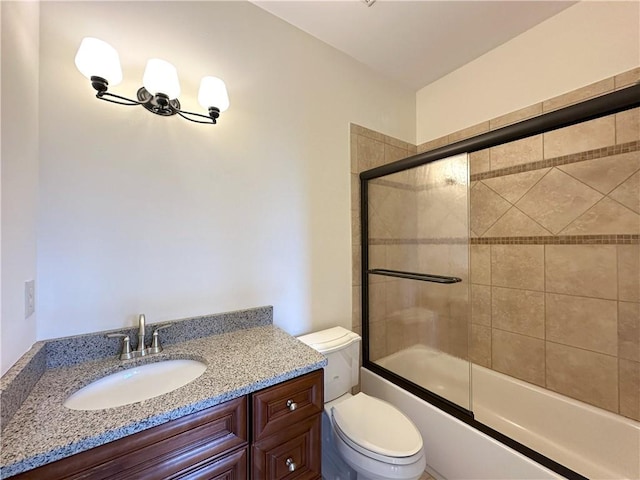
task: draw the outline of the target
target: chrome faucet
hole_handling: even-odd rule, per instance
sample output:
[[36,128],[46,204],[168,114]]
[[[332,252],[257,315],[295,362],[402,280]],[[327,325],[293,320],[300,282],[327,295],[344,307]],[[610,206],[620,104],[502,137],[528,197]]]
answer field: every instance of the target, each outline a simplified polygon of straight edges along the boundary
[[146,320],[144,314],[140,314],[138,318],[138,324],[139,322],[138,331],[138,344],[134,352],[134,356],[139,357],[147,355],[148,351],[145,345],[145,328]]
[[156,326],[153,332],[151,346],[147,348],[145,343],[146,323],[146,319],[144,314],[140,314],[138,318],[138,343],[136,349],[132,351],[131,347],[130,336],[122,333],[116,333],[106,334],[106,337],[111,338],[123,338],[122,350],[119,357],[122,360],[135,358],[157,353],[161,353],[162,349],[159,336],[159,331],[172,325],[172,323],[167,323]]

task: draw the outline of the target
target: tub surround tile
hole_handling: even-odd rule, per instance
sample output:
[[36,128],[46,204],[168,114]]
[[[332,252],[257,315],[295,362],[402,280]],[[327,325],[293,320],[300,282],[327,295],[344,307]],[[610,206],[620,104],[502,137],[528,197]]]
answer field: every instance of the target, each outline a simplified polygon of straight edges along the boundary
[[474,324],[482,325],[490,327],[492,323],[491,298],[491,287],[488,286],[472,284],[471,287],[471,322]]
[[350,170],[352,174],[359,174],[358,163],[357,147],[358,145],[358,135],[351,133],[350,136]]
[[477,182],[470,191],[470,203],[471,209],[470,226],[473,231],[480,235],[484,234],[486,230],[490,227],[510,208],[510,204],[499,195],[481,182]]
[[574,296],[551,294],[547,293],[546,298],[546,339],[549,341],[581,348],[614,356],[618,355],[618,334],[617,305],[616,301]]
[[557,392],[613,412],[618,412],[618,361],[615,357],[568,346],[547,342],[546,351],[546,387]]
[[491,156],[491,170],[497,170],[538,161],[543,159],[543,135],[537,135],[490,148]]
[[491,312],[492,326],[498,329],[542,339],[545,339],[545,298],[543,292],[505,288],[493,287],[491,297]]
[[618,293],[618,299],[622,301],[635,302],[640,302],[640,245],[617,245],[617,281],[619,286]]
[[454,133],[448,135],[448,139],[449,143],[454,143],[464,139],[476,136],[489,131],[489,120],[466,128],[458,131]]
[[617,75],[614,78],[614,85],[616,89],[619,89],[634,85],[640,81],[640,67],[635,68]]
[[540,245],[491,245],[491,285],[540,291],[544,291],[544,246]]
[[627,360],[621,359],[619,365],[620,387],[620,414],[633,419],[640,421],[640,363]]
[[616,261],[616,245],[545,245],[545,268],[546,288],[547,292],[615,300],[617,296]]
[[633,109],[616,114],[615,118],[616,126],[616,144],[623,144],[640,140],[640,108]]
[[638,171],[608,195],[613,199],[631,210],[637,214],[640,214],[640,171]]
[[485,237],[542,237],[552,235],[550,232],[521,211],[516,207],[511,207],[508,211],[493,224],[483,235]]
[[640,362],[640,303],[622,302],[618,302],[618,355],[621,359],[625,359],[637,362]]
[[484,172],[490,171],[490,149],[485,149],[479,151],[473,152],[469,154],[469,174],[472,175]]
[[470,268],[471,282],[476,284],[491,285],[491,246],[487,245],[470,245]]
[[629,152],[627,153],[589,160],[558,166],[559,169],[603,194],[609,193],[640,169],[640,152]]
[[542,103],[538,103],[501,116],[494,119],[490,120],[490,129],[493,130],[534,117],[541,115],[543,111]]
[[[174,344],[165,344],[163,352],[141,359],[121,361],[116,357],[82,363],[70,361],[68,365],[47,369],[3,431],[2,440],[0,477],[9,476],[103,444],[266,387],[318,369],[326,364],[326,360],[321,354],[270,324],[218,334]],[[209,366],[201,377],[175,391],[138,403],[97,412],[69,410],[63,406],[64,399],[71,393],[98,378],[130,366],[173,358],[188,358],[203,361]],[[24,427],[46,425],[46,429]],[[239,319],[238,325],[246,322],[246,317]],[[264,307],[270,312],[272,307]]]
[[401,148],[397,146],[386,143],[384,147],[384,163],[386,164],[391,163],[398,160],[406,158],[408,154],[406,147],[405,148]]
[[517,202],[516,206],[526,214],[555,235],[603,198],[602,194],[587,186],[583,183],[566,174],[557,168],[554,168],[546,175]]
[[436,149],[447,145],[450,143],[448,135],[446,136],[440,137],[421,144],[417,146],[417,152],[422,153]]
[[539,339],[499,330],[492,328],[492,368],[497,371],[534,384],[544,387],[545,383],[545,342]]
[[611,115],[586,122],[552,131],[544,133],[544,159],[549,158],[558,157],[584,151],[607,147],[611,145],[615,145],[615,116]]
[[561,231],[560,235],[588,235],[625,234],[633,234],[640,231],[640,215],[618,202],[605,197]]
[[611,77],[558,96],[543,102],[543,110],[545,113],[571,105],[599,96],[612,92],[614,89],[614,78]]
[[357,159],[358,171],[360,172],[383,165],[385,162],[385,144],[381,141],[359,135],[357,141]]
[[481,325],[471,324],[471,340],[469,356],[471,361],[476,364],[489,368],[491,368],[491,328]]
[[486,185],[513,205],[519,200],[541,179],[550,171],[550,168],[543,168],[541,169],[497,177],[489,178],[481,181]]

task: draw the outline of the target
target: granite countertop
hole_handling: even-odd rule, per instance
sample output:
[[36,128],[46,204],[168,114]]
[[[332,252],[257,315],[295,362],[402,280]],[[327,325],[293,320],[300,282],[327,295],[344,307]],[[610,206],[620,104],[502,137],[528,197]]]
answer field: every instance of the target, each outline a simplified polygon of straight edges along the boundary
[[[0,453],[0,478],[5,478],[109,442],[200,410],[204,409],[321,368],[326,364],[326,359],[319,353],[273,325],[263,325],[203,337],[165,346],[161,353],[137,359],[122,361],[113,356],[60,367],[46,369],[32,387],[28,395],[2,430],[2,443]],[[74,411],[63,406],[64,400],[72,393],[95,380],[116,371],[166,359],[193,359],[206,363],[207,369],[201,376],[187,385],[166,394],[137,403],[99,411]]]

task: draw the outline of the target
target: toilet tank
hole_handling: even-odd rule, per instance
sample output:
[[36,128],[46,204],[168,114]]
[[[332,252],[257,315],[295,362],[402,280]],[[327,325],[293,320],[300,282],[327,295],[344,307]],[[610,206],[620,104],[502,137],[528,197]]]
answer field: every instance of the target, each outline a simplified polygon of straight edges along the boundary
[[324,372],[324,392],[325,402],[331,401],[350,391],[352,387],[358,384],[360,349],[360,336],[342,327],[335,327],[298,337],[299,340],[315,349],[327,357],[328,362]]

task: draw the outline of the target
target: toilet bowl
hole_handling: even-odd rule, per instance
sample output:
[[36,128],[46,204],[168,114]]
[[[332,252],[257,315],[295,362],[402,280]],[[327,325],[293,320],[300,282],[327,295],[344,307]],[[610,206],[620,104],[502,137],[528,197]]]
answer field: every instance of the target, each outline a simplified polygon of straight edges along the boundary
[[351,395],[351,387],[357,385],[359,361],[359,336],[341,327],[335,327],[298,338],[327,356],[328,364],[325,368],[325,411],[323,421],[322,459],[323,478],[327,480],[418,480],[425,470],[426,462],[421,435],[411,420],[391,404],[362,393]]

